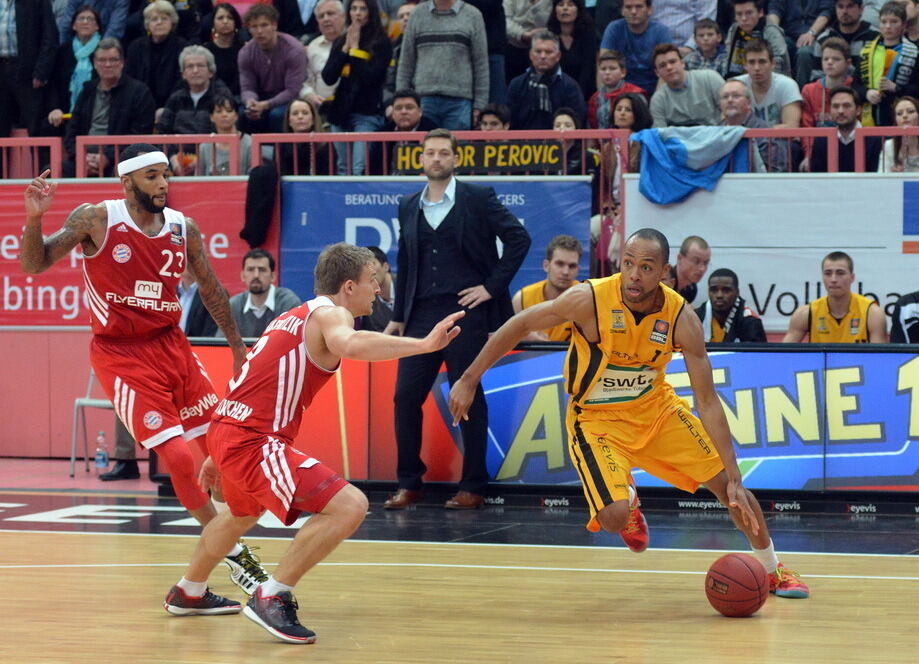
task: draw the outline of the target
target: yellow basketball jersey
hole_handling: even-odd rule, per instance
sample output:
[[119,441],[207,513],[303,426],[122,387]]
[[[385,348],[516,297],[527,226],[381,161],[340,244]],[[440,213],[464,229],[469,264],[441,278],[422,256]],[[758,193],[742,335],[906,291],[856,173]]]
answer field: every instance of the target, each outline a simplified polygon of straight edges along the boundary
[[[545,295],[544,290],[547,280],[543,280],[526,286],[521,289],[521,308],[525,309],[545,301]],[[570,340],[571,336],[572,325],[569,321],[560,325],[544,330],[550,341],[561,341],[566,342]],[[571,285],[575,285],[580,282],[575,280]]]
[[865,296],[852,292],[847,313],[841,320],[834,319],[829,309],[828,297],[823,297],[811,302],[809,306],[809,341],[815,343],[865,343],[869,342],[867,323],[868,309],[873,300]]
[[583,410],[609,410],[635,407],[651,398],[663,389],[665,382],[665,369],[675,349],[673,339],[676,323],[685,303],[684,298],[668,287],[660,285],[665,297],[661,310],[643,315],[634,313],[621,301],[621,274],[605,278],[587,280],[593,290],[600,341],[596,343],[588,342],[575,325],[565,364],[566,388],[571,397],[571,404]]

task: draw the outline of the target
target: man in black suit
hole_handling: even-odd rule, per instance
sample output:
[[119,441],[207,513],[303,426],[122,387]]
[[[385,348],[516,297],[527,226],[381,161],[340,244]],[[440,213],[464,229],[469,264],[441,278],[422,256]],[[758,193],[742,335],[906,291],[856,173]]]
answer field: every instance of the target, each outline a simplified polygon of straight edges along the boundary
[[5,0],[2,4],[4,11],[0,11],[0,30],[6,37],[0,41],[0,133],[0,137],[9,137],[14,126],[27,130],[30,136],[38,136],[42,118],[48,113],[41,108],[43,89],[51,77],[58,41],[58,32],[49,0]]
[[[838,173],[855,172],[855,149],[856,131],[861,125],[858,119],[862,113],[862,101],[857,91],[847,86],[840,86],[830,92],[830,113],[833,121],[837,128],[838,156]],[[828,172],[827,139],[815,138],[809,159],[804,159],[799,170],[806,172],[823,173]],[[865,172],[872,173],[877,171],[880,154],[882,150],[882,138],[878,136],[869,136],[864,139],[865,157]]]
[[[451,386],[463,373],[484,345],[488,334],[513,314],[508,286],[527,254],[531,240],[521,223],[499,202],[493,189],[457,181],[453,176],[457,155],[456,139],[448,130],[436,129],[425,135],[421,160],[428,184],[421,192],[402,198],[399,211],[400,233],[393,319],[384,332],[410,336],[424,336],[444,315],[462,308],[466,311],[460,336],[442,351],[400,359],[395,396],[395,425],[398,453],[398,491],[383,504],[386,509],[404,509],[421,498],[422,480],[426,467],[420,457],[422,429],[422,406],[435,380],[441,363],[445,361]],[[458,493],[444,504],[448,509],[474,509],[482,505],[489,478],[486,465],[487,411],[483,390],[479,386],[467,419],[460,425],[465,456]],[[499,258],[495,239],[503,242],[503,255]]]

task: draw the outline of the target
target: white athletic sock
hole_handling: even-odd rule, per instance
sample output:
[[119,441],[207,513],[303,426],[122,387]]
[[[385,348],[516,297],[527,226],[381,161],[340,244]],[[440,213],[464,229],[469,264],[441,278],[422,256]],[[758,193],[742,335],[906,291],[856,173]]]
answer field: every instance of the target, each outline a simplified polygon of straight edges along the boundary
[[243,549],[241,544],[238,541],[234,546],[232,550],[228,552],[227,556],[236,556],[242,553]]
[[212,497],[211,500],[214,506],[216,512],[219,514],[228,510],[228,506],[227,506],[226,502],[222,502]]
[[187,596],[194,597],[200,597],[204,595],[207,590],[207,582],[194,582],[188,581],[184,576],[176,585],[181,588]]
[[259,587],[261,596],[264,597],[275,596],[282,592],[288,591],[288,592],[293,590],[293,586],[291,586],[278,582],[273,576],[269,576],[268,580],[262,583]]
[[628,485],[629,497],[629,503],[630,507],[635,506],[637,494],[633,486],[630,484]]
[[751,547],[753,552],[756,557],[763,565],[768,573],[774,573],[779,563],[772,540],[770,538],[769,546],[764,549],[758,549]]

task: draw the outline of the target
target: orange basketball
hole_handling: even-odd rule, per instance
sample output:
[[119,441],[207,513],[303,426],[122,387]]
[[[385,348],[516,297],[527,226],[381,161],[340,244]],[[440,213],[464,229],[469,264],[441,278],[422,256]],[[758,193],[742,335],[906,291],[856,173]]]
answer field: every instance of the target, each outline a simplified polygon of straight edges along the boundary
[[756,558],[747,554],[732,553],[723,556],[715,561],[710,567],[705,580],[705,591],[709,602],[720,613],[729,617],[747,617],[756,612],[764,603],[769,593],[769,583],[765,568]]

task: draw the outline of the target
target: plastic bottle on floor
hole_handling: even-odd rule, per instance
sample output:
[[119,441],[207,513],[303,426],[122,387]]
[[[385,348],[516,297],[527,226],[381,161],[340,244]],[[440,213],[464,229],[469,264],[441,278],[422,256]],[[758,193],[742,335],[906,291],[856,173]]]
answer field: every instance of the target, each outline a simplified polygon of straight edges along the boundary
[[104,431],[99,431],[96,441],[95,462],[94,462],[96,474],[107,473],[109,465],[109,458]]

